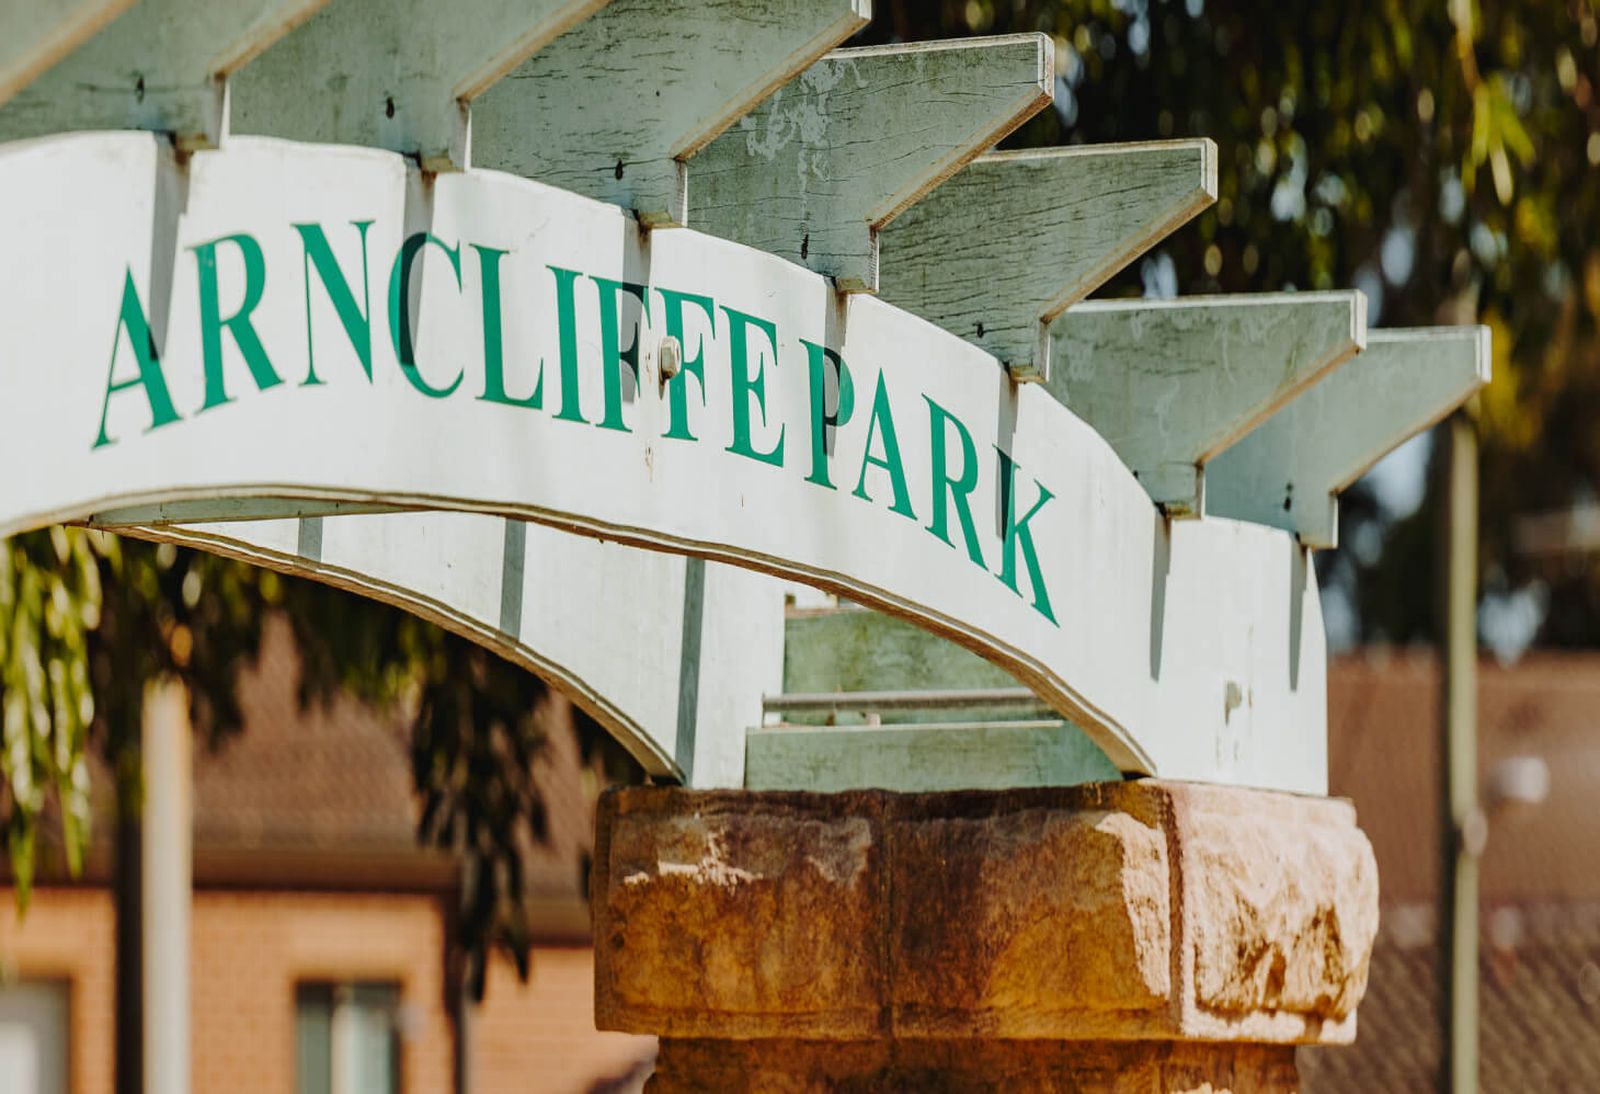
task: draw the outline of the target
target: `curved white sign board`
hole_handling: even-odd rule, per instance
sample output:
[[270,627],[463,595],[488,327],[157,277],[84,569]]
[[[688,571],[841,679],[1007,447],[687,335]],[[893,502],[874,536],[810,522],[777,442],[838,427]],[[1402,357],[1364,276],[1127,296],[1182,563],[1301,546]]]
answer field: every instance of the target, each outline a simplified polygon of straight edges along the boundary
[[745,728],[761,725],[764,696],[782,691],[785,583],[746,569],[608,543],[519,520],[462,512],[428,512],[244,521],[118,529],[145,538],[165,539],[319,581],[391,603],[472,639],[544,678],[590,714],[651,773],[701,787],[743,786]]
[[[682,229],[645,234],[619,209],[493,171],[424,178],[387,152],[240,140],[174,169],[149,135],[99,134],[20,143],[0,149],[0,221],[15,258],[0,276],[0,315],[9,343],[0,371],[0,460],[30,472],[9,477],[0,496],[0,532],[156,503],[210,499],[299,498],[491,512],[795,577],[920,622],[1001,664],[1089,733],[1125,771],[1322,792],[1325,725],[1322,629],[1303,551],[1285,533],[1217,520],[1166,524],[1108,446],[1042,389],[1013,385],[993,359],[954,336],[868,297],[838,297],[823,278],[759,252]],[[683,372],[663,385],[656,352],[668,335],[682,343]]]

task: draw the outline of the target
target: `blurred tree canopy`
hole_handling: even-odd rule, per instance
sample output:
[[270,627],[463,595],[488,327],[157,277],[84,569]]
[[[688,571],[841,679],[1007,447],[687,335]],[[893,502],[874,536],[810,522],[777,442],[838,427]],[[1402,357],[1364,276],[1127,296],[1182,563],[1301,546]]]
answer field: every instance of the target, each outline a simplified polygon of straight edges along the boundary
[[[418,840],[459,855],[463,871],[456,941],[466,984],[481,995],[487,952],[500,946],[526,977],[533,938],[525,870],[528,852],[545,838],[545,810],[533,778],[533,763],[543,741],[534,713],[546,689],[541,681],[476,644],[375,601],[209,554],[58,526],[0,542],[0,818],[21,902],[34,880],[41,822],[53,805],[58,812],[67,867],[78,873],[89,837],[88,749],[100,749],[117,780],[119,808],[136,813],[142,801],[139,749],[144,691],[153,680],[179,680],[187,688],[196,740],[215,746],[241,725],[235,689],[238,671],[257,656],[266,614],[280,611],[290,621],[303,663],[301,702],[327,701],[340,691],[411,714],[413,777],[420,804]],[[627,777],[631,761],[592,723],[582,741],[616,778]]]
[[[1554,644],[1600,644],[1600,568],[1578,564],[1540,570],[1515,553],[1513,532],[1519,515],[1564,507],[1600,491],[1600,0],[1350,0],[1337,4],[1289,4],[1267,0],[879,0],[863,43],[1041,30],[1056,42],[1056,102],[1006,142],[1010,147],[1209,135],[1219,146],[1219,199],[1106,292],[1201,293],[1356,287],[1368,293],[1372,323],[1390,326],[1483,322],[1494,329],[1494,380],[1477,402],[1483,436],[1481,553],[1485,591],[1491,597],[1529,588],[1550,606],[1539,640]],[[1356,490],[1345,502],[1343,547],[1319,560],[1325,583],[1353,598],[1358,638],[1406,641],[1431,635],[1433,527],[1431,504],[1414,513],[1388,513],[1371,490]]]

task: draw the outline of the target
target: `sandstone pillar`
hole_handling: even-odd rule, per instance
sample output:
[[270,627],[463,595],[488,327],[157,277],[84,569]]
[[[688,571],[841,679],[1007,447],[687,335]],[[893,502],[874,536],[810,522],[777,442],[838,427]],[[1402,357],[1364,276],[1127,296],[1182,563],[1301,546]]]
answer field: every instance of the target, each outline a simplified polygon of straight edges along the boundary
[[659,1034],[663,1044],[651,1091],[999,1090],[1278,1091],[1295,1089],[1294,1045],[1347,1043],[1353,1037],[1377,920],[1377,877],[1371,849],[1345,801],[1148,780],[1057,789],[910,794],[869,791],[829,794],[628,788],[603,797],[592,895],[596,946],[596,1017],[600,1028]]

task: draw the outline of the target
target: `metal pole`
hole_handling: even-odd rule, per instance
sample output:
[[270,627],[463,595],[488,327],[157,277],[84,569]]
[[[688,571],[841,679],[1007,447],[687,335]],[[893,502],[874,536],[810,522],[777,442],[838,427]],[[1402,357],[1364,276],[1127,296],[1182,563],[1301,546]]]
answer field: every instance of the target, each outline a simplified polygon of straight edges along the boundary
[[115,960],[114,1089],[117,1094],[143,1094],[143,976],[142,971],[143,949],[141,860],[142,832],[138,794],[127,789],[126,779],[119,776],[113,884],[115,888]]
[[152,684],[145,694],[142,730],[144,789],[142,876],[144,1090],[150,1094],[188,1094],[190,1087],[190,911],[192,888],[192,758],[186,694],[181,684]]
[[1451,1094],[1476,1094],[1478,1087],[1479,890],[1478,859],[1486,834],[1486,822],[1478,802],[1476,701],[1476,655],[1478,460],[1476,425],[1467,412],[1458,410],[1445,424],[1443,562],[1441,718],[1442,794],[1442,862],[1440,912],[1444,1056],[1440,1086]]
[[763,700],[764,711],[771,713],[828,713],[842,711],[894,710],[938,710],[965,707],[1001,708],[1023,711],[1049,711],[1050,707],[1029,689],[1020,687],[979,689],[944,689],[810,693],[789,693],[767,696]]

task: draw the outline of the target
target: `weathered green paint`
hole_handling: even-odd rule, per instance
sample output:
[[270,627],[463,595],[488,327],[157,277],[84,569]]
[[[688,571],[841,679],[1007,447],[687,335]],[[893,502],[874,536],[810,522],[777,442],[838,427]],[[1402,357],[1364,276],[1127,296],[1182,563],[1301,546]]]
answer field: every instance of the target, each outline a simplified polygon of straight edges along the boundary
[[1072,412],[1090,424],[1112,446],[1157,503],[1173,516],[1199,516],[1204,510],[1201,466],[1318,378],[1359,352],[1366,340],[1365,297],[1355,292],[1196,297],[1169,301],[1098,301],[1081,304],[1066,312],[1050,327],[1055,365],[1047,386]]
[[687,217],[684,162],[783,83],[865,24],[870,13],[869,0],[616,0],[535,54],[484,94],[473,108],[473,165],[523,175],[629,208],[650,225],[683,224]]
[[[1038,720],[1038,712],[1015,706],[949,706],[938,700],[940,692],[1012,690],[1018,683],[1009,674],[957,645],[902,620],[869,610],[847,608],[794,614],[785,624],[784,692],[930,692],[928,707],[851,709],[847,703],[831,713],[784,712],[785,725],[751,730],[746,735],[746,785],[753,789],[807,788],[825,791],[870,787],[907,791],[1060,785],[1120,779],[1120,771],[1082,731],[1067,722]],[[863,725],[868,713],[884,724]]]
[[[798,613],[785,622],[784,689],[788,693],[899,691],[930,689],[993,689],[1018,687],[1018,682],[1008,673],[966,649],[903,620],[865,609],[846,608],[835,611]],[[950,719],[950,711],[884,711],[883,720],[893,722],[941,721]],[[977,721],[1002,721],[1018,717],[1015,711],[1002,708],[962,709],[962,717]],[[790,721],[821,725],[829,721],[830,715],[789,714]],[[832,720],[848,724],[862,721],[859,711],[845,711]]]
[[1054,47],[1045,34],[1022,35],[836,50],[777,91],[692,159],[689,222],[696,228],[766,250],[832,278],[846,291],[876,291],[878,283],[878,229],[1051,101]]
[[1213,202],[1216,195],[1216,148],[1209,139],[993,153],[979,157],[885,227],[880,235],[879,293],[884,299],[980,346],[1008,367],[1019,380],[1040,380],[1049,373],[1048,323],[1144,251]]
[[[328,0],[210,0],[202,5],[183,0],[144,0],[109,23],[20,91],[0,112],[0,141],[69,130],[142,129],[172,133],[184,147],[214,147],[226,130],[224,80],[325,4]],[[304,87],[297,84],[289,100],[302,102],[309,98]]]
[[[447,5],[428,0],[337,0],[237,76],[231,88],[234,131],[322,142],[368,145],[415,155],[431,170],[461,169],[469,165],[468,104],[529,56],[602,7],[607,0],[455,0]],[[588,114],[569,103],[573,114]]]
[[1387,453],[1437,421],[1488,382],[1491,356],[1488,327],[1374,330],[1363,353],[1320,380],[1207,465],[1207,512],[1277,527],[1296,533],[1308,547],[1337,547],[1337,496]]
[[134,0],[8,0],[4,13],[5,33],[0,38],[0,105],[4,103],[128,8]]
[[828,792],[871,788],[907,792],[1058,786],[1122,779],[1119,770],[1077,729],[1060,721],[1017,721],[1009,722],[851,727],[771,727],[746,733],[746,785],[747,789]]

